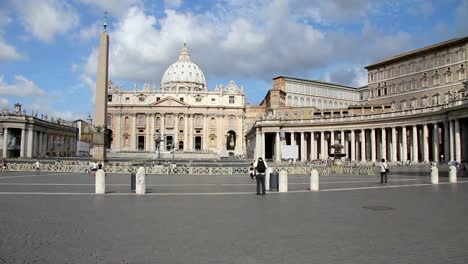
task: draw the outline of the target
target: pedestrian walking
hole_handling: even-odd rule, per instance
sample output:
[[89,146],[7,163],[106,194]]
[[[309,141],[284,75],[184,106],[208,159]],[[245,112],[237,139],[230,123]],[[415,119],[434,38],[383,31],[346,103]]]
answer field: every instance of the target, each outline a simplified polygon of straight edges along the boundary
[[251,162],[249,169],[249,174],[252,180],[254,180],[255,174],[254,164],[252,163]]
[[96,162],[93,162],[91,170],[93,176],[95,176],[97,169],[98,171],[98,166]]
[[260,157],[258,159],[253,165],[256,171],[256,192],[257,190],[256,194],[259,195],[265,195],[265,172],[268,167],[267,166],[266,162]]
[[381,182],[379,183],[384,183],[384,177],[385,179],[385,183],[387,183],[387,175],[389,171],[388,166],[385,160],[386,159],[382,159],[380,163],[380,168]]
[[40,171],[40,165],[41,165],[39,161],[37,160],[36,159],[35,166],[36,174],[39,175]]

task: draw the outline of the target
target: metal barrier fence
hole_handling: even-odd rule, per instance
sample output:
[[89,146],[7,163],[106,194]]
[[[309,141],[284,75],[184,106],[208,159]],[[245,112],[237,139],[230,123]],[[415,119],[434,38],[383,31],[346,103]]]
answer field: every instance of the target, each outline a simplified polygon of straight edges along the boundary
[[[195,167],[173,166],[169,167],[165,166],[149,166],[145,168],[147,174],[178,174],[201,175],[241,175],[248,174],[248,168],[244,167]],[[331,174],[369,175],[375,175],[374,167],[370,166],[288,166],[283,167],[272,167],[273,171],[278,172],[285,169],[290,175],[310,174],[315,168],[321,176],[327,176]],[[83,164],[76,165],[68,164],[41,164],[40,171],[45,172],[67,172],[84,173],[90,171],[90,166]],[[108,173],[129,173],[136,172],[139,166],[105,166],[105,171]],[[8,163],[8,171],[35,171],[36,169],[35,165],[31,163]]]

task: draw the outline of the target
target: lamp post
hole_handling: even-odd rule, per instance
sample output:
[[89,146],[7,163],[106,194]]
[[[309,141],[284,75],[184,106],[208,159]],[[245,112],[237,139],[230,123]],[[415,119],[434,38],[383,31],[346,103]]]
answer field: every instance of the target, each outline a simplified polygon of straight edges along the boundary
[[157,151],[158,149],[158,165],[160,165],[160,146],[161,142],[165,141],[162,139],[160,134],[155,134],[153,137],[154,141],[155,140]]

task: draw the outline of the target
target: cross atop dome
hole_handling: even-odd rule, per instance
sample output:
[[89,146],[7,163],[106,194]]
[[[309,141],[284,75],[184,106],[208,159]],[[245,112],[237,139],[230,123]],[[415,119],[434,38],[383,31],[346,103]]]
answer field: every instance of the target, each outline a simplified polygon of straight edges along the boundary
[[186,43],[184,41],[184,46],[180,52],[179,57],[179,61],[190,61],[190,57],[187,47]]

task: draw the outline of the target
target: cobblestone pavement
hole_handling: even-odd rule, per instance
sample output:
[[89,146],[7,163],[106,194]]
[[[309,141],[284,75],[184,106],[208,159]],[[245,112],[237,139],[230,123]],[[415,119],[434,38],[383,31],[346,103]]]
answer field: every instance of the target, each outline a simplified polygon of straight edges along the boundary
[[94,195],[94,177],[84,174],[64,174],[56,173],[37,175],[30,172],[0,172],[0,263],[468,263],[468,211],[465,203],[468,199],[468,184],[463,177],[455,184],[447,184],[447,177],[441,177],[441,185],[429,185],[428,171],[402,168],[391,174],[388,185],[381,185],[377,176],[325,176],[321,178],[321,192],[307,192],[308,176],[290,176],[289,182],[290,193],[269,192],[265,197],[254,195],[255,184],[246,176],[186,176],[182,175],[162,176],[150,175],[147,179],[147,188],[151,195],[139,196],[129,193],[129,175],[110,175],[106,176],[108,195]]

